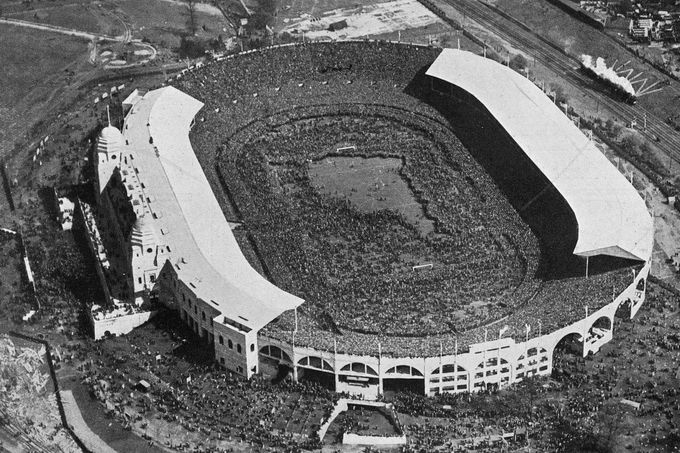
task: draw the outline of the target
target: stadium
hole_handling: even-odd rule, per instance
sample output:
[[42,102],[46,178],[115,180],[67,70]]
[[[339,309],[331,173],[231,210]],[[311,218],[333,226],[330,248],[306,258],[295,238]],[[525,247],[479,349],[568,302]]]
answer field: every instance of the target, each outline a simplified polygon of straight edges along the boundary
[[584,134],[528,79],[497,62],[464,51],[386,42],[354,41],[287,45],[238,54],[192,69],[132,102],[121,132],[110,126],[103,129],[98,149],[98,196],[127,244],[135,296],[151,297],[173,309],[214,350],[217,363],[247,378],[256,373],[320,382],[328,388],[372,398],[391,390],[408,389],[428,395],[503,387],[534,375],[550,375],[554,356],[570,348],[585,356],[612,339],[617,318],[634,317],[643,302],[652,255],[653,225],[642,198]]

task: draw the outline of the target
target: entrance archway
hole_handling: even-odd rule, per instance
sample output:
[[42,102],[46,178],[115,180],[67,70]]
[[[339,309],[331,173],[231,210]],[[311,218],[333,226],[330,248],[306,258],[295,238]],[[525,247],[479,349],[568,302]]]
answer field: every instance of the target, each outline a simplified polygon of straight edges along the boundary
[[416,368],[408,365],[398,365],[387,370],[383,379],[383,392],[412,392],[418,394],[424,394],[425,388],[425,383],[423,373]]
[[330,390],[335,391],[335,373],[333,367],[327,361],[320,357],[312,356],[308,356],[299,360],[297,364],[297,379],[301,382],[315,382]]
[[579,333],[573,332],[562,337],[556,344],[553,350],[552,360],[553,364],[553,377],[558,377],[563,376],[568,377],[578,370],[578,366],[583,355],[583,338]]

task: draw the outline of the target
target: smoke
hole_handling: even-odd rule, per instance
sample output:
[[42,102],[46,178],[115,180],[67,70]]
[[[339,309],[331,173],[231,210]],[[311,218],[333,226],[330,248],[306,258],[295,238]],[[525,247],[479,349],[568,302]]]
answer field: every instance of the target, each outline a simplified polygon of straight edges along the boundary
[[609,68],[602,57],[598,57],[593,65],[593,57],[582,53],[581,60],[583,66],[593,71],[598,76],[614,84],[622,89],[630,95],[635,95],[636,93],[631,83],[628,79],[617,74],[613,68]]

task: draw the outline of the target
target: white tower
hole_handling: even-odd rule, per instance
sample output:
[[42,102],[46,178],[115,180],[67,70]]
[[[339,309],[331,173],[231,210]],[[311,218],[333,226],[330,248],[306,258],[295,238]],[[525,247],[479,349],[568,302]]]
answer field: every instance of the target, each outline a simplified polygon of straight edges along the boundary
[[159,243],[151,220],[148,215],[143,214],[137,217],[131,233],[132,263],[132,267],[134,278],[134,292],[137,294],[145,289],[152,289],[158,270],[159,264],[158,255],[163,254],[163,250]]
[[[97,146],[95,160],[95,165],[97,173],[96,188],[96,195],[99,196],[107,185],[114,171],[119,165],[123,148],[123,137],[120,131],[110,124],[110,116],[109,119],[109,124],[101,131],[97,141]],[[108,107],[107,109],[107,117],[108,115]]]

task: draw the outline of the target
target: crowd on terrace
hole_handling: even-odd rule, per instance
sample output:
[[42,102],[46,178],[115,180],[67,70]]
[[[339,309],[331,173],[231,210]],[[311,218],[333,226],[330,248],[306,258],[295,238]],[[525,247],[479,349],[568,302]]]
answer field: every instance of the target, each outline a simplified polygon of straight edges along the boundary
[[[544,332],[580,319],[587,304],[592,310],[611,301],[612,291],[620,291],[632,281],[630,270],[623,269],[590,277],[545,282],[534,277],[539,261],[538,241],[485,172],[472,160],[449,129],[448,119],[425,102],[428,86],[421,74],[438,55],[438,49],[380,43],[305,44],[239,55],[186,74],[175,83],[178,88],[207,103],[191,135],[193,146],[230,220],[242,222],[250,240],[241,244],[244,249],[254,248],[266,275],[281,287],[305,298],[295,342],[331,350],[334,338],[343,351],[376,353],[380,342],[384,352],[397,355],[439,351],[440,342],[451,353],[457,338],[461,346],[484,340],[484,324],[500,319],[511,328],[507,334],[523,340],[527,323],[537,335],[539,319]],[[423,238],[406,219],[389,211],[359,215],[346,200],[321,199],[310,187],[307,164],[333,150],[333,144],[356,144],[364,135],[366,147],[356,146],[357,156],[403,156],[406,162],[401,172],[436,225],[436,233]],[[438,265],[425,274],[397,268],[405,245]],[[279,323],[266,329],[266,334],[291,340],[292,316],[284,315]],[[383,132],[386,123],[408,125],[406,148]],[[458,319],[446,320],[437,313],[459,313]],[[375,136],[384,142],[384,147],[375,147]],[[330,116],[338,120],[331,124],[322,122]],[[487,333],[493,338],[496,326]]]

